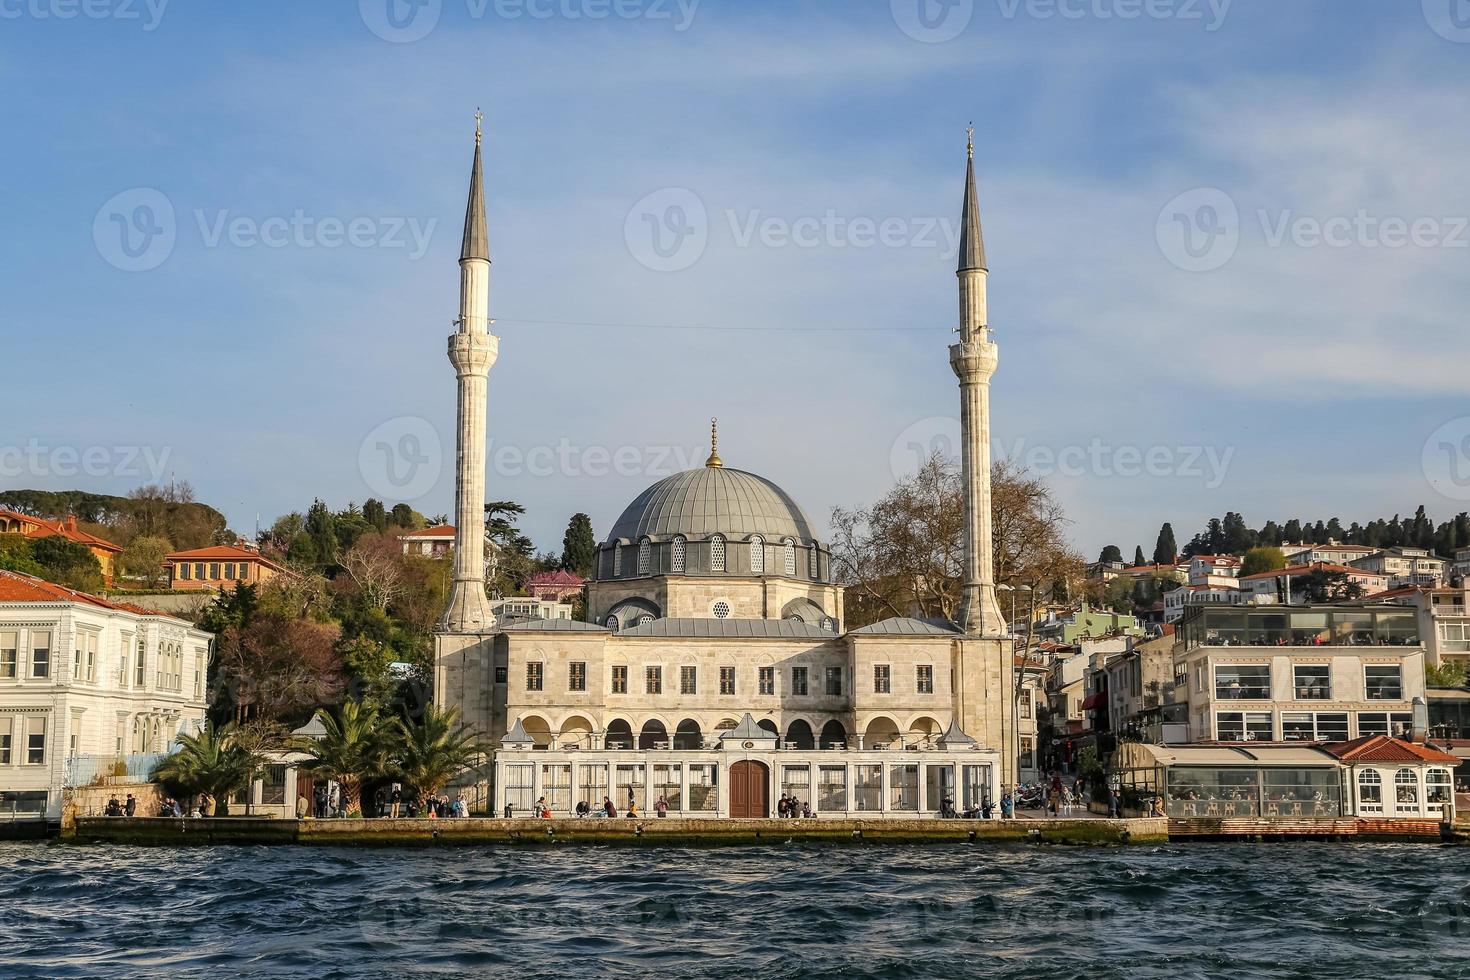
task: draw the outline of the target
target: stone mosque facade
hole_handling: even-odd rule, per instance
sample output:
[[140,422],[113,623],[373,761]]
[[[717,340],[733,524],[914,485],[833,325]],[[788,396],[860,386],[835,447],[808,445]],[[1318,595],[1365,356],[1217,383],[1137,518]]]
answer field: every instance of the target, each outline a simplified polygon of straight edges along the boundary
[[[580,801],[649,813],[663,797],[672,816],[774,817],[777,796],[795,796],[821,816],[932,816],[951,805],[962,811],[999,799],[1002,785],[1016,780],[1012,646],[999,612],[990,571],[988,385],[996,357],[986,321],[986,277],[970,143],[958,271],[961,319],[948,360],[960,383],[967,535],[964,600],[958,623],[896,618],[848,630],[829,552],[799,504],[774,481],[724,464],[713,425],[706,465],[657,481],[628,504],[600,546],[587,600],[588,621],[536,620],[502,626],[460,586],[461,572],[436,639],[435,700],[454,707],[497,748],[476,785],[479,809],[525,817],[542,797],[555,815],[568,815]],[[488,333],[488,261],[478,126],[461,265],[461,316],[449,350],[459,380],[458,549],[477,545],[484,490],[485,383],[498,341]],[[466,563],[465,581],[481,573]]]

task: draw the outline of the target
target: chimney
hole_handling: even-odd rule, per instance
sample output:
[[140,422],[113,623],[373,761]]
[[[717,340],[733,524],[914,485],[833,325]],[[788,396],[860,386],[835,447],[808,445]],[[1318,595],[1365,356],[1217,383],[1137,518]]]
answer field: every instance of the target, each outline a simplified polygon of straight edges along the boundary
[[75,514],[68,514],[66,518],[66,529],[73,532],[77,532],[77,522]]

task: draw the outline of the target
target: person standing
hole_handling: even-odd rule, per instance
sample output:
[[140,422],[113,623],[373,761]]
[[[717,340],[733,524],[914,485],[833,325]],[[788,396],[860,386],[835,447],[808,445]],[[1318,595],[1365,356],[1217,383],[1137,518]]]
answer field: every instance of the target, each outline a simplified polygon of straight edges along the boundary
[[658,818],[666,818],[669,810],[669,804],[665,795],[661,794],[655,806],[656,813]]
[[129,793],[126,797],[126,800],[123,807],[125,816],[130,817],[135,816],[137,808],[137,801],[133,794]]
[[614,805],[609,796],[605,796],[603,803],[603,811],[606,817],[611,818],[616,817],[617,813]]
[[402,798],[401,786],[398,784],[394,784],[389,797],[389,815],[391,819],[397,819],[399,815]]

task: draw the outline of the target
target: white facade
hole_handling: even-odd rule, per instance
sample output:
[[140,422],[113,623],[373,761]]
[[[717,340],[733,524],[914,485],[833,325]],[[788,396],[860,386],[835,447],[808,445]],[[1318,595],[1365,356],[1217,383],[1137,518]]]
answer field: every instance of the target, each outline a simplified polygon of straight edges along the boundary
[[27,600],[0,600],[0,811],[43,813],[52,821],[60,817],[62,790],[69,778],[87,780],[93,775],[109,775],[116,760],[167,752],[177,733],[202,725],[206,704],[206,684],[212,636],[172,617],[125,608],[13,573],[0,572],[7,590],[0,594],[33,593]]

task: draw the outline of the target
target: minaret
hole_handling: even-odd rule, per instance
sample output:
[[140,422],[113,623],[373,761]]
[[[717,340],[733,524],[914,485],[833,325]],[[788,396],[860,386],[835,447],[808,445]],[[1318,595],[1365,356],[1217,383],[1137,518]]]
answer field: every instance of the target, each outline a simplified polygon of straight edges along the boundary
[[454,580],[446,609],[437,626],[444,633],[481,633],[493,630],[496,624],[486,593],[484,559],[487,387],[489,373],[498,353],[498,338],[489,333],[488,302],[490,263],[487,239],[481,164],[481,114],[477,109],[474,155],[460,260],[460,311],[456,331],[448,339],[448,355],[457,372],[458,386]]
[[950,347],[950,362],[960,384],[965,531],[964,591],[957,623],[967,634],[986,637],[1002,637],[1006,629],[996,597],[992,551],[991,472],[989,408],[989,382],[997,367],[998,348],[990,339],[986,294],[988,273],[976,193],[973,160],[973,126],[968,130],[967,165],[957,272],[960,304],[960,342]]

